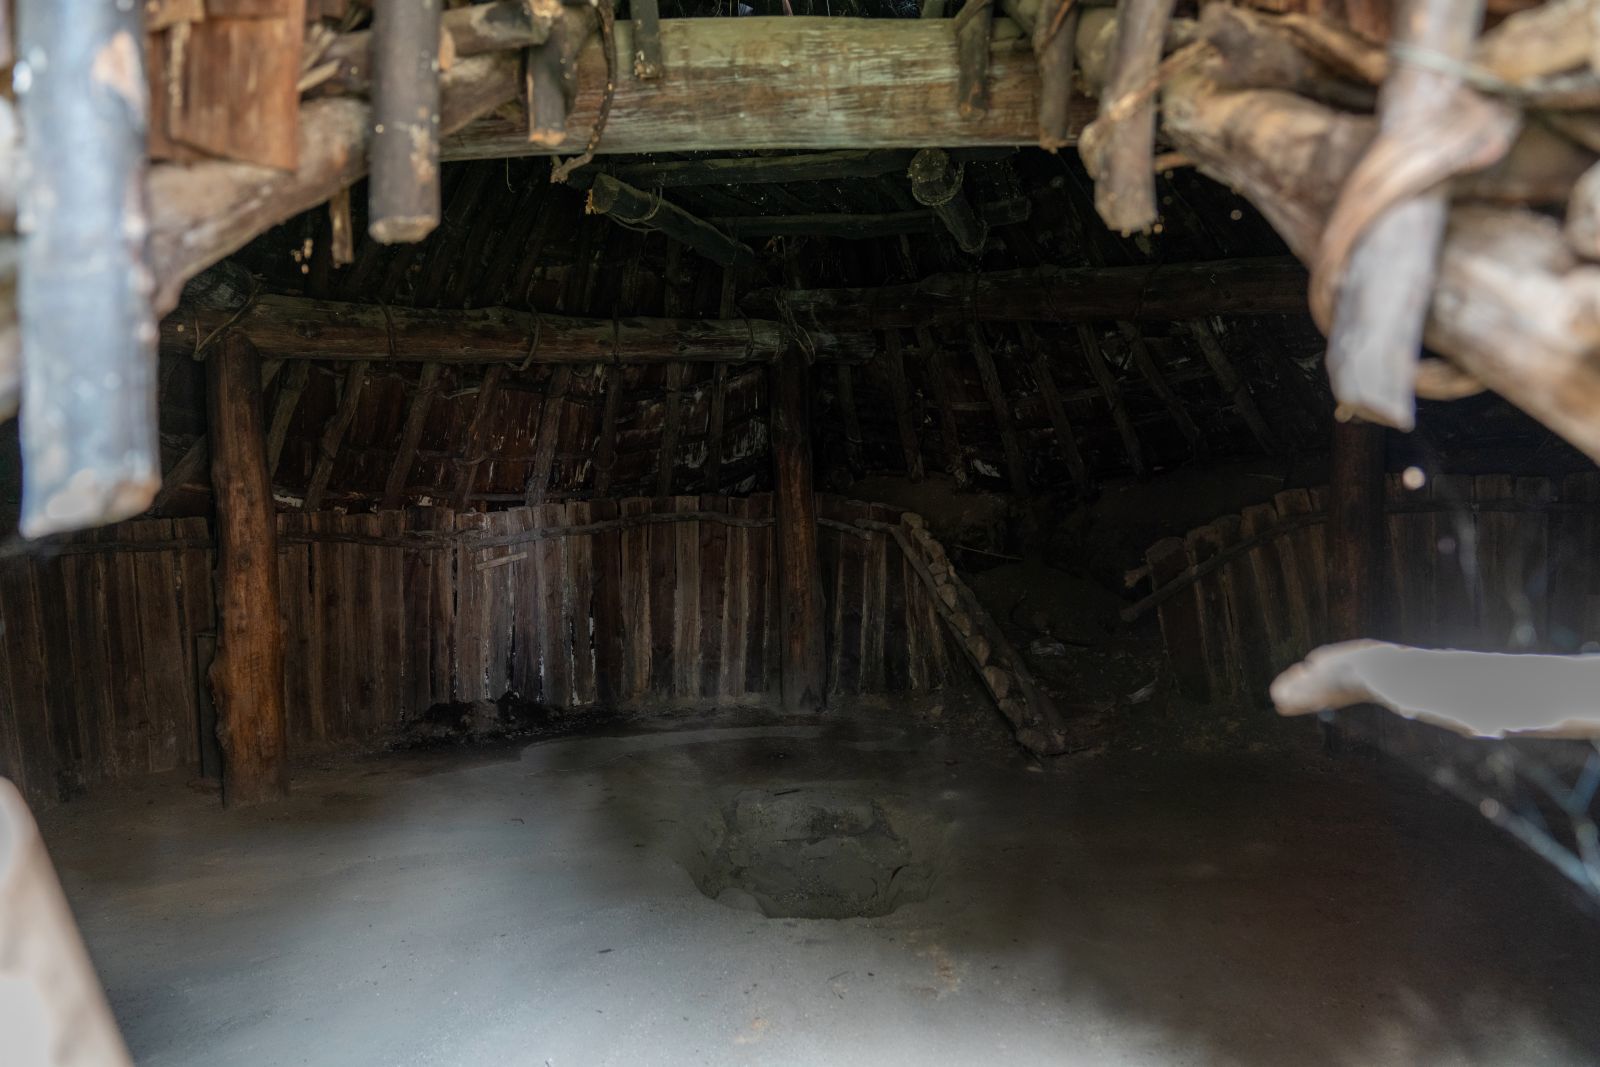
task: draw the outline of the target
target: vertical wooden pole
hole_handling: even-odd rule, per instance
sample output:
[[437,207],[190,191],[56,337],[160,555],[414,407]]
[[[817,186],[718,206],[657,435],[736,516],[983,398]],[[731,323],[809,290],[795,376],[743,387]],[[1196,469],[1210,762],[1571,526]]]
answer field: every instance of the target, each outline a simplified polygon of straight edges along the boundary
[[771,374],[771,433],[774,462],[774,493],[779,576],[779,618],[781,653],[781,705],[788,713],[820,710],[824,699],[823,596],[819,565],[809,417],[809,369],[804,354],[791,348],[774,363]]
[[288,795],[285,709],[283,691],[284,649],[279,604],[274,505],[266,465],[259,358],[249,341],[232,333],[208,364],[209,421],[217,536],[217,651],[209,674],[224,758],[223,799],[228,806],[257,803]]
[[370,152],[369,235],[383,244],[419,242],[439,225],[441,211],[439,144],[439,49],[442,0],[379,0],[373,11],[373,135]]
[[24,477],[20,530],[27,538],[114,522],[146,511],[160,486],[160,457],[157,427],[156,325],[151,306],[151,275],[144,265],[147,224],[144,209],[147,107],[143,61],[142,4],[73,0],[27,0],[17,6],[19,64],[14,78],[25,130],[23,179],[18,224],[23,233],[17,288],[22,360],[21,441]]
[[1335,423],[1332,446],[1330,485],[1328,604],[1330,640],[1345,640],[1372,636],[1380,622],[1378,592],[1382,581],[1383,533],[1385,524],[1384,435],[1381,427],[1355,419]]

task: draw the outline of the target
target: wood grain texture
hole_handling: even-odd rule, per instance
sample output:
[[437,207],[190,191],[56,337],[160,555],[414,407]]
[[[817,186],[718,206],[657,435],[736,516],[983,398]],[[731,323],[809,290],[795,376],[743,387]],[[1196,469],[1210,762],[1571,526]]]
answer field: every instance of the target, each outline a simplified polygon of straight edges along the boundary
[[[182,69],[169,72],[182,80],[182,91],[169,112],[168,133],[171,138],[212,155],[292,172],[299,166],[300,63],[305,21],[305,0],[274,0],[265,10],[244,14],[231,10],[225,15],[210,4],[207,20],[191,24]],[[239,7],[239,0],[229,0],[228,8]]]

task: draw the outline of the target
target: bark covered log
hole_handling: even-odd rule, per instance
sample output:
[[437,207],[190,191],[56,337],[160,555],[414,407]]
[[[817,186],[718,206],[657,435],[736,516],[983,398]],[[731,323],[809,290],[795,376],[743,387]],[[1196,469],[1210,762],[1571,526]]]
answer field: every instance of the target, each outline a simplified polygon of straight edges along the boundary
[[[460,310],[396,308],[270,295],[262,297],[235,320],[233,311],[185,306],[162,323],[162,348],[175,354],[192,352],[196,333],[202,336],[227,323],[247,335],[264,355],[286,359],[409,361],[451,364],[597,363],[616,364],[688,362],[737,363],[770,361],[802,336],[780,322],[751,319],[578,318],[496,308]],[[823,358],[852,363],[870,360],[875,352],[875,340],[867,332],[807,330],[804,335]]]
[[1095,184],[1096,209],[1108,227],[1125,235],[1150,228],[1158,218],[1154,180],[1153,153],[1156,119],[1156,77],[1174,0],[1124,0],[1118,10],[1114,49],[1096,120],[1083,133],[1079,151]]
[[243,337],[231,334],[207,364],[212,478],[217,515],[217,594],[218,644],[210,675],[224,757],[223,799],[229,807],[283,798],[288,792],[286,721],[283,688],[284,648],[279,603],[274,504],[266,464],[258,355]]
[[24,474],[21,532],[29,538],[116,521],[145,511],[161,484],[156,411],[155,322],[150,307],[150,275],[145,263],[145,135],[148,103],[142,58],[140,4],[117,5],[91,0],[28,0],[20,6],[19,53],[28,59],[16,72],[24,127],[27,177],[21,204],[22,247],[17,296],[20,317],[23,390],[21,432]]

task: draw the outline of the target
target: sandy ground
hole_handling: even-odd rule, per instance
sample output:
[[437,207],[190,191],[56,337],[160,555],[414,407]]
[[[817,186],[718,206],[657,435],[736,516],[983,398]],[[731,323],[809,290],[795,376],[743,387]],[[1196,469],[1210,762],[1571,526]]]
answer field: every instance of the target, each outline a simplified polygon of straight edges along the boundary
[[[301,772],[292,801],[267,810],[223,813],[215,799],[168,778],[103,794],[45,814],[45,834],[134,1055],[144,1065],[659,1064],[1600,1064],[1600,925],[1537,863],[1458,806],[1423,795],[1402,779],[1378,782],[1340,770],[1224,760],[1196,763],[1077,762],[1044,774],[1014,758],[896,724],[705,725],[552,741],[527,746],[371,757]],[[772,791],[808,786],[873,797],[936,873],[932,895],[877,919],[772,919],[703,897],[682,864],[705,817],[755,785]]]

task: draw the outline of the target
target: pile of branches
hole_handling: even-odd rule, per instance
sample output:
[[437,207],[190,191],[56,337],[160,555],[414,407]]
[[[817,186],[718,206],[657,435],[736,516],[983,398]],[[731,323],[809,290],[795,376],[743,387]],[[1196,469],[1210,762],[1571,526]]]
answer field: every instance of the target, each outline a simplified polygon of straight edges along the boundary
[[1155,168],[1186,162],[1250,199],[1312,271],[1310,307],[1328,339],[1328,372],[1341,414],[1408,430],[1415,424],[1415,398],[1451,399],[1493,389],[1600,462],[1600,84],[1600,0],[1554,0],[1516,12],[1484,31],[1483,0],[1398,0],[1388,39],[1377,42],[1350,27],[1300,14],[1270,14],[1225,2],[1209,3],[1195,20],[1173,19],[1174,0],[1126,0],[1118,6],[1103,73],[1086,60],[1086,41],[1079,35],[1080,78],[1100,93],[1099,118],[1084,132],[1079,149],[1096,183],[1097,208],[1108,225],[1127,234],[1156,223]]

